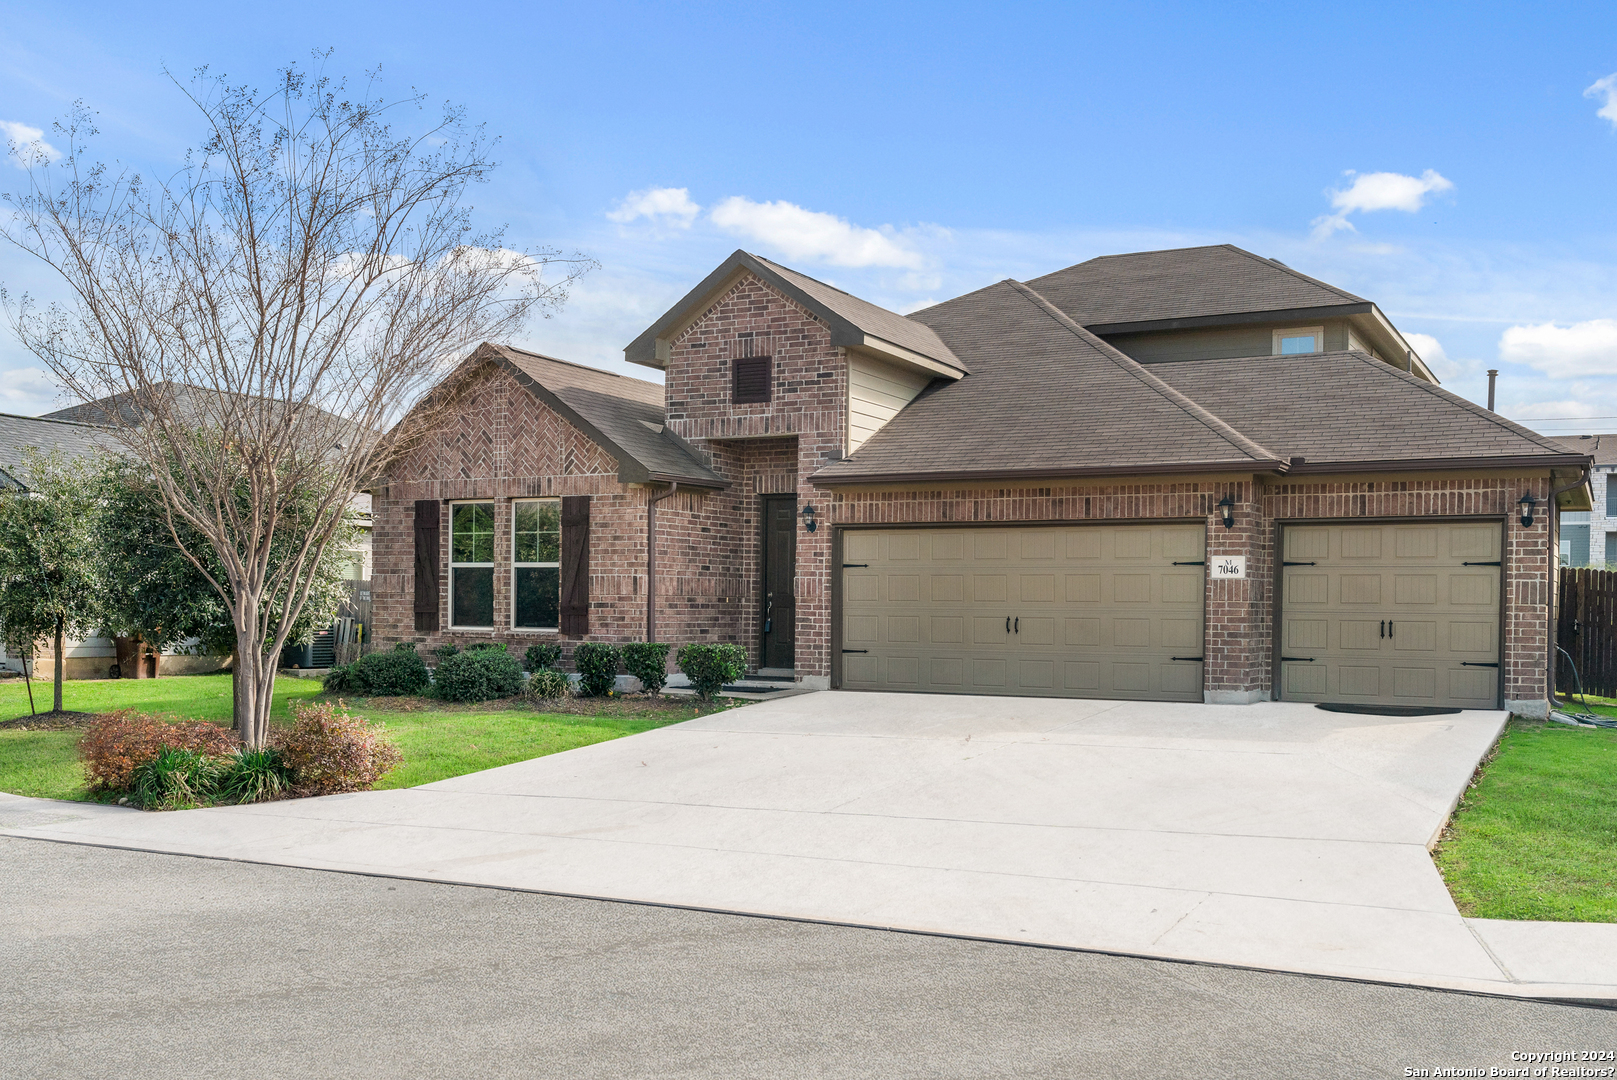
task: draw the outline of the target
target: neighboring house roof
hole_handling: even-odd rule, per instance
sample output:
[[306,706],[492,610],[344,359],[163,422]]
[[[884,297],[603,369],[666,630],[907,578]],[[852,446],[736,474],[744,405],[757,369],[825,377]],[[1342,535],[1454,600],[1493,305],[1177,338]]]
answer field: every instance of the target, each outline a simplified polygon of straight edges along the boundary
[[1609,433],[1559,436],[1550,440],[1571,452],[1592,455],[1594,466],[1605,467],[1617,466],[1617,434]]
[[859,349],[945,377],[958,377],[966,372],[966,366],[926,323],[904,317],[817,280],[739,249],[625,349],[627,361],[660,368],[666,364],[672,339],[713,303],[746,272],[753,274],[827,324],[832,345]]
[[513,373],[521,384],[619,460],[619,479],[624,483],[677,482],[712,489],[728,488],[728,482],[704,465],[693,449],[664,426],[664,386],[502,345],[483,343],[461,368],[488,361],[500,363]]
[[1140,365],[1079,325],[1029,285],[1009,280],[919,313],[973,370],[957,383],[935,383],[847,459],[824,466],[812,478],[820,484],[1246,470],[1293,472],[1506,465],[1579,467],[1589,460],[1459,397],[1357,352]]
[[114,445],[106,430],[90,425],[47,418],[0,414],[0,488],[27,488],[30,481],[23,463],[25,451],[30,448],[47,455],[57,451],[69,458],[77,458],[94,452],[114,449]]
[[1587,451],[1573,450],[1443,389],[1356,352],[1154,363],[1150,370],[1247,435],[1293,459],[1288,472],[1339,471],[1345,466],[1426,467],[1457,463],[1579,465]]
[[[244,408],[255,403],[286,404],[278,399],[231,393],[174,382],[160,382],[151,387],[150,394],[167,397],[173,415],[188,424],[207,427],[226,427],[240,423]],[[135,391],[127,391],[45,414],[45,418],[111,426],[138,424],[147,413]],[[362,435],[363,427],[337,414],[313,405],[307,406],[317,423],[299,423],[302,433],[306,438],[326,437],[339,441]],[[329,423],[318,423],[321,417]]]
[[1032,280],[1027,283],[1079,323],[1101,334],[1137,324],[1236,314],[1307,311],[1331,308],[1367,312],[1369,301],[1227,243],[1222,245],[1099,257]]
[[1283,458],[1233,428],[1076,323],[1023,283],[1006,281],[920,313],[973,372],[955,383],[935,383],[849,457],[817,471],[816,482],[878,482],[886,480],[1132,474],[1148,471],[1219,471],[1267,469],[1285,465]]

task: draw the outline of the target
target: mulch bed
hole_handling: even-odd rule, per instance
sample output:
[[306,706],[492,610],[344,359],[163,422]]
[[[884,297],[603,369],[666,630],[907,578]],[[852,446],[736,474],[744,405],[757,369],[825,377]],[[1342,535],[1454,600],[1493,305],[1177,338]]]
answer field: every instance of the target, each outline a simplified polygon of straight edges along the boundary
[[28,730],[47,731],[70,730],[82,728],[103,714],[62,710],[21,716],[8,721],[0,722],[0,730]]

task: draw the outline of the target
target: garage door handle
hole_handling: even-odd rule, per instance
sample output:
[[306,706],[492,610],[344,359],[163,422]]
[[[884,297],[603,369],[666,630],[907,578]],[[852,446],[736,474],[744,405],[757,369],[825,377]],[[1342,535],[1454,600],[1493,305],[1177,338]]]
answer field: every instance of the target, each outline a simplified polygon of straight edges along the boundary
[[1005,629],[1007,634],[1011,633],[1011,617],[1006,617],[1006,622]]
[[1462,666],[1474,666],[1495,668],[1499,668],[1501,664],[1494,662],[1462,662]]
[[1175,656],[1169,658],[1173,661],[1204,662],[1204,657],[1185,657]]
[[1314,662],[1316,658],[1308,657],[1281,656],[1281,658],[1281,662]]
[[1386,621],[1382,620],[1380,624],[1380,638],[1385,639],[1387,630]]
[[870,651],[867,649],[843,649],[840,651],[844,654],[856,653],[859,654],[865,654]]
[[1019,634],[1019,617],[1016,617],[1014,625],[1014,632]]
[[843,568],[868,568],[870,564],[842,563]]
[[1469,561],[1461,563],[1464,566],[1493,566],[1497,567],[1502,565],[1502,561]]
[[1191,565],[1204,566],[1206,565],[1206,560],[1197,560],[1195,561],[1176,561],[1171,564],[1175,566],[1187,566]]

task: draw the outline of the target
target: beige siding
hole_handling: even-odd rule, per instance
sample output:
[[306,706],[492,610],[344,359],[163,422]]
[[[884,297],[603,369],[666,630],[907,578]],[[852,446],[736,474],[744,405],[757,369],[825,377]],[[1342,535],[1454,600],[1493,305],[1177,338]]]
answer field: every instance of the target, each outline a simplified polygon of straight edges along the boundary
[[930,380],[928,376],[908,371],[893,365],[857,354],[849,353],[848,452],[853,452],[919,394]]
[[1166,362],[1270,355],[1274,348],[1274,330],[1290,329],[1305,325],[1324,326],[1325,351],[1338,351],[1348,348],[1348,324],[1346,320],[1324,320],[1310,323],[1267,323],[1236,327],[1223,327],[1131,334],[1109,335],[1106,340],[1125,354],[1142,363]]

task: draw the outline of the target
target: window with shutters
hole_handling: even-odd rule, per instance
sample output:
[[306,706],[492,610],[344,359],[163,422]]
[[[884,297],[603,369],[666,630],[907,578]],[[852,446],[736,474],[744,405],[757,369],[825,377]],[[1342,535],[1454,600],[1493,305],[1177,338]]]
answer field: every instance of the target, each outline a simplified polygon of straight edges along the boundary
[[494,504],[489,502],[451,504],[450,566],[450,622],[452,627],[493,628],[493,593],[495,533],[494,528]]
[[557,629],[559,625],[560,599],[560,547],[561,525],[560,501],[555,499],[541,500],[520,500],[513,503],[513,528],[512,555],[514,582],[513,627],[529,629]]
[[733,390],[732,399],[734,404],[753,403],[766,403],[771,400],[772,382],[772,356],[735,358],[733,362]]

